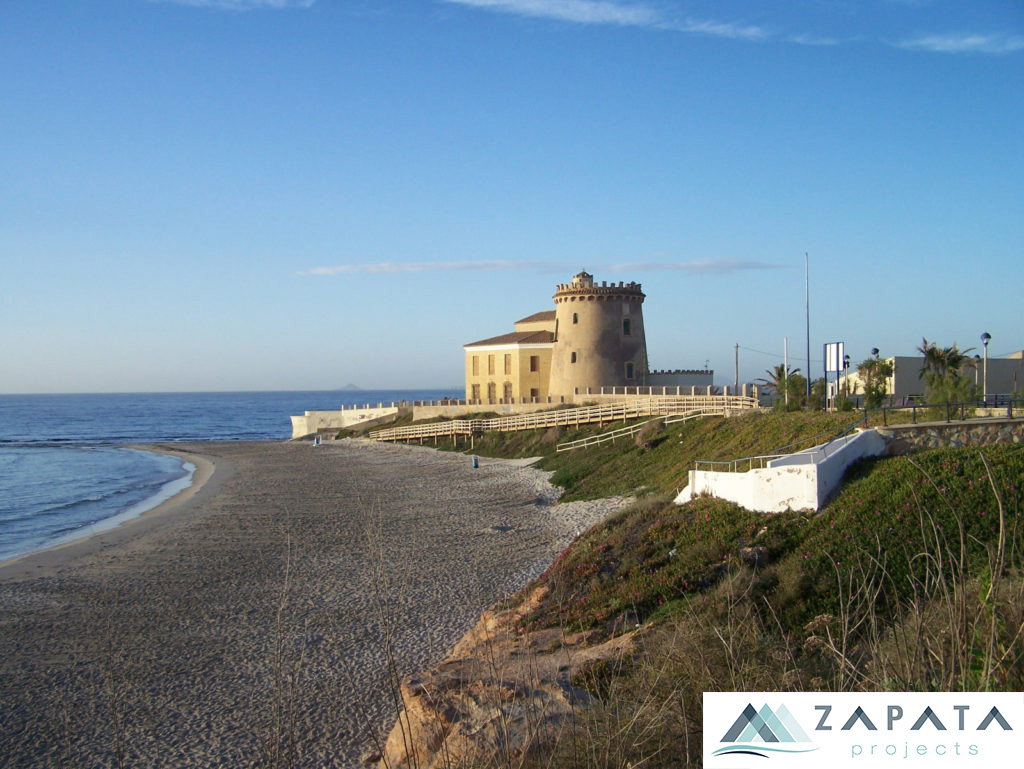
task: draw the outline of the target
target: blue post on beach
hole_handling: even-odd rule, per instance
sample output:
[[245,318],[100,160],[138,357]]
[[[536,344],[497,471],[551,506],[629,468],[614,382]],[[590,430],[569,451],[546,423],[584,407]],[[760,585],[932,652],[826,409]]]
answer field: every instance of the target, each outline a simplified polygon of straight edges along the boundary
[[479,463],[478,458],[475,454],[472,458],[472,466],[475,470],[479,467]]

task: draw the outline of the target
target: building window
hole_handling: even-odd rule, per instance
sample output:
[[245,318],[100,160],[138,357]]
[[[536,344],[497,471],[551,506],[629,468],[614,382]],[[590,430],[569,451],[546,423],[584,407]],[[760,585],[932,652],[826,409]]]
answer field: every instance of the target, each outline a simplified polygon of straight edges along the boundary
[[577,353],[572,351],[571,356],[571,363],[575,364],[577,361]]
[[626,337],[631,335],[631,320],[627,318],[623,320],[623,333]]
[[472,358],[472,376],[479,376],[479,356],[475,354]]
[[480,402],[480,385],[475,383],[472,387],[472,392],[471,399],[475,402]]
[[537,402],[540,396],[538,388],[530,388],[530,398],[532,402]]
[[507,376],[512,374],[512,354],[504,354],[504,372]]
[[491,354],[492,355],[488,355],[488,375],[495,375],[495,355]]
[[632,380],[634,377],[634,364],[631,362],[627,362],[625,368],[625,375],[627,380]]
[[496,400],[496,385],[494,382],[490,382],[487,387],[488,399],[488,404],[494,404]]
[[529,368],[530,372],[538,372],[540,369],[539,360],[539,356],[530,356]]
[[579,318],[578,313],[573,313],[572,320],[573,324],[578,324],[578,320]]
[[505,382],[503,388],[503,399],[505,403],[509,403],[513,402],[513,386],[511,382]]

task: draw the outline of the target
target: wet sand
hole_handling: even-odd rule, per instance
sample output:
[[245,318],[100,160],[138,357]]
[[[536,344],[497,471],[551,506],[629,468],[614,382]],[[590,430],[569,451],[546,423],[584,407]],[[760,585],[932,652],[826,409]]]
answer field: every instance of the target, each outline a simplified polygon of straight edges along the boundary
[[621,500],[560,504],[544,473],[519,463],[482,460],[477,470],[466,456],[418,448],[345,441],[314,447],[308,442],[175,444],[159,447],[197,463],[196,485],[147,514],[114,530],[0,566],[0,765],[15,767],[118,765],[183,767],[250,766],[354,767],[396,717],[389,681],[439,662],[484,609],[538,576],[575,535],[619,508]]

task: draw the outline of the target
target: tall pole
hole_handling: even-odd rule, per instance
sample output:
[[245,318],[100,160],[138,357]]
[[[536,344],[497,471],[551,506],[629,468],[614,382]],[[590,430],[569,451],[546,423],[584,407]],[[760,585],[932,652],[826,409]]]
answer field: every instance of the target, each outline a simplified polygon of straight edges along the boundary
[[790,337],[782,337],[782,390],[785,394],[785,410],[790,412]]
[[783,378],[783,384],[785,403],[788,411],[789,398],[788,395],[788,337],[784,337],[784,355]]
[[984,332],[981,336],[981,340],[983,343],[984,352],[983,373],[983,401],[987,406],[987,350],[991,336],[988,332]]
[[735,345],[735,357],[734,380],[734,394],[739,394],[738,381],[738,373],[739,351],[739,346],[738,341]]
[[805,250],[805,296],[806,318],[806,346],[807,370],[806,383],[806,397],[809,403],[811,391],[810,373],[811,369],[810,364],[810,333],[809,310],[809,257]]

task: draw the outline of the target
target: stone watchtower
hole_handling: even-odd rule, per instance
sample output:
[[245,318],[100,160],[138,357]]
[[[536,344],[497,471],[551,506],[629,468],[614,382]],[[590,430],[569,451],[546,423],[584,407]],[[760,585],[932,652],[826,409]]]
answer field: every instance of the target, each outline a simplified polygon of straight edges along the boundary
[[589,388],[596,393],[603,387],[645,385],[647,358],[642,308],[644,297],[639,283],[596,284],[591,275],[584,271],[574,276],[571,283],[558,285],[554,296],[556,321],[551,366],[549,393],[555,397],[587,394]]

